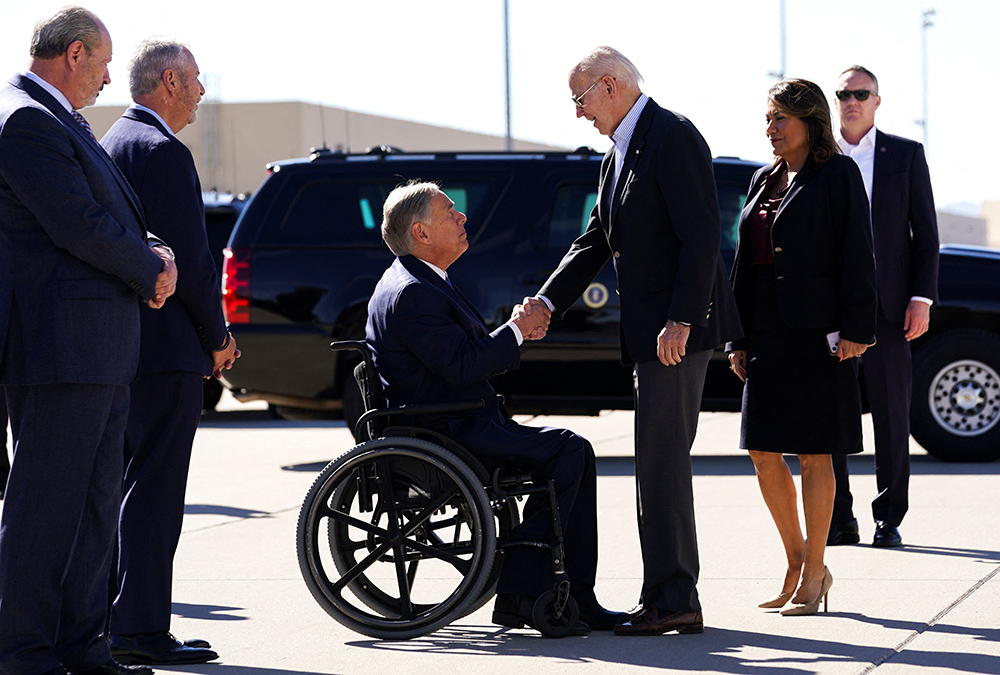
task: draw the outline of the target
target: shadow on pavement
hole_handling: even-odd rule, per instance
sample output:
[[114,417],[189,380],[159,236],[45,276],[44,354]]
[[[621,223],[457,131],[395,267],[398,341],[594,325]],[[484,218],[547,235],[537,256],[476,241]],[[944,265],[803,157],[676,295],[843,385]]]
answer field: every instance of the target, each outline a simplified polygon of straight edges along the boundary
[[[514,655],[520,653],[560,660],[568,665],[575,662],[597,662],[654,668],[662,672],[722,672],[738,674],[798,675],[817,672],[816,664],[852,664],[897,663],[925,668],[941,667],[956,672],[991,674],[1000,672],[1000,657],[939,651],[906,650],[899,652],[892,648],[845,644],[838,641],[764,634],[708,627],[704,634],[696,636],[669,635],[645,638],[621,638],[608,633],[594,633],[587,637],[552,640],[533,635],[488,626],[460,627],[452,626],[425,637],[403,642],[364,640],[347,643],[359,647],[406,652],[452,653],[458,657],[495,654]],[[987,639],[995,639],[995,632],[937,625],[928,630],[950,629],[965,634],[992,633]],[[749,653],[783,652],[780,657],[749,660]],[[856,615],[833,613],[829,616],[850,617],[881,624],[880,620]],[[906,622],[887,622],[891,626],[906,628],[912,626]],[[912,624],[914,631],[923,628],[924,624]],[[808,619],[821,622],[822,616]]]
[[202,620],[223,621],[246,621],[247,617],[237,615],[229,612],[243,611],[244,608],[227,606],[196,604],[173,602],[171,608],[172,614],[177,616]]
[[255,518],[274,517],[270,513],[257,510],[218,505],[200,504],[186,504],[184,508],[185,515],[219,515],[228,516],[236,518]]
[[[696,455],[692,457],[692,468],[694,476],[754,476],[754,468],[749,456],[743,453],[735,455]],[[1000,475],[1000,462],[984,463],[946,463],[927,456],[911,456],[911,473],[915,475]],[[634,476],[635,466],[633,456],[597,456],[597,471],[599,476]],[[874,475],[874,458],[868,455],[849,457],[849,470],[852,475]],[[321,461],[280,467],[285,471],[308,472],[320,472],[329,461]],[[796,457],[789,455],[786,459],[794,475],[799,473],[799,465]]]

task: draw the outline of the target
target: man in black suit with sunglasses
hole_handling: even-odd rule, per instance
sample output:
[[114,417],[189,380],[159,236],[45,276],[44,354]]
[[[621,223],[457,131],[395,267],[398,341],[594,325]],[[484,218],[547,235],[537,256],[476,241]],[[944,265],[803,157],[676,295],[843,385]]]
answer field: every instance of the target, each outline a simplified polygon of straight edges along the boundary
[[[870,202],[877,271],[879,308],[876,344],[865,352],[862,362],[875,433],[875,463],[878,493],[872,505],[875,528],[873,547],[897,547],[903,544],[898,528],[908,508],[909,454],[909,413],[911,394],[911,351],[909,342],[928,331],[931,305],[937,300],[938,260],[939,241],[930,178],[922,144],[875,129],[874,118],[881,101],[876,76],[865,67],[854,65],[841,72],[834,103],[841,121],[837,141],[843,153],[855,159],[861,170]],[[853,514],[846,456],[834,457],[837,491],[828,545],[859,543],[858,523]]]

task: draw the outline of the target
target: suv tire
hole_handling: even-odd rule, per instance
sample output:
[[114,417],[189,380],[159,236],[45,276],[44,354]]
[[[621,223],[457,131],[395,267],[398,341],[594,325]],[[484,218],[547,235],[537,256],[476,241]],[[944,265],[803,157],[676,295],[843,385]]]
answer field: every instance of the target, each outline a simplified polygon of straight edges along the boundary
[[947,332],[935,337],[913,355],[913,399],[911,409],[911,432],[915,440],[933,456],[946,461],[967,462],[982,462],[1000,459],[1000,336],[984,330],[962,329]]

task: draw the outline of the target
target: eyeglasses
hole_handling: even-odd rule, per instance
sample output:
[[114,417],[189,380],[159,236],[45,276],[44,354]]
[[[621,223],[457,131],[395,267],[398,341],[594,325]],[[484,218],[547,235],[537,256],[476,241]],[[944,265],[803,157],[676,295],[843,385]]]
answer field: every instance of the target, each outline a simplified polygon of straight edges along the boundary
[[877,95],[877,93],[869,90],[840,90],[835,92],[837,98],[841,101],[845,102],[849,100],[852,94],[858,102],[866,101],[870,95]]
[[597,80],[585,91],[581,95],[577,96],[571,96],[572,99],[577,108],[583,108],[584,104],[583,100],[586,95],[600,82],[605,78],[603,76]]

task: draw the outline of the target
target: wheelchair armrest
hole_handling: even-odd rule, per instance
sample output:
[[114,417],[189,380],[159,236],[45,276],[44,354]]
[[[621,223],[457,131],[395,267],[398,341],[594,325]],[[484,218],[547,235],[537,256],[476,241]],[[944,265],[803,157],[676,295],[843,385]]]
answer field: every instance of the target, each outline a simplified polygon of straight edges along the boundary
[[355,426],[356,437],[365,424],[373,419],[398,415],[411,416],[463,412],[479,410],[485,407],[485,402],[481,399],[431,404],[412,404],[389,408],[368,411],[359,418]]

